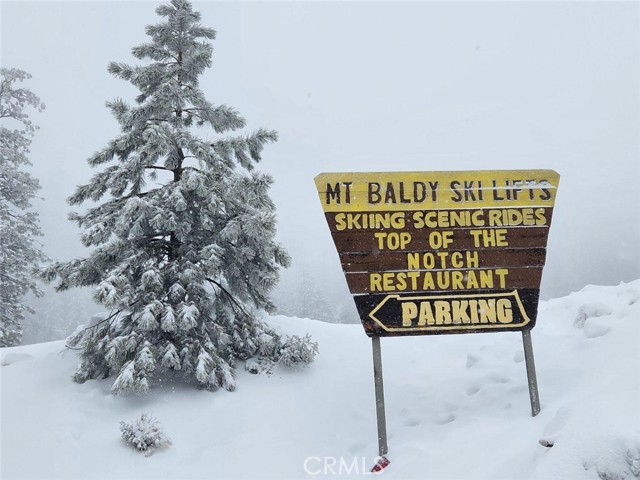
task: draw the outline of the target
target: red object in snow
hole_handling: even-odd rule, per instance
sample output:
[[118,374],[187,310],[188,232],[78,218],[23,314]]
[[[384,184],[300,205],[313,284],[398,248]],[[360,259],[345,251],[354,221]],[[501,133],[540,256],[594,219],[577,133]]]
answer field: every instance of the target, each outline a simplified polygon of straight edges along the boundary
[[390,464],[390,461],[384,456],[380,456],[382,457],[378,457],[376,464],[374,466],[371,471],[373,473],[380,472]]

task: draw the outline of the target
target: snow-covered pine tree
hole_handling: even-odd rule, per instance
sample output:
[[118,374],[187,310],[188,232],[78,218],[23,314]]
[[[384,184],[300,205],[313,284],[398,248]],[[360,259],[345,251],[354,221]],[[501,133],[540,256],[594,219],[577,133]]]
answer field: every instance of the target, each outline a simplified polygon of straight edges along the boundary
[[46,258],[35,238],[41,235],[37,213],[31,210],[31,203],[40,187],[39,181],[22,168],[31,165],[28,156],[32,138],[37,127],[33,124],[25,110],[31,106],[41,112],[45,106],[36,95],[26,88],[18,88],[14,83],[24,81],[32,77],[27,73],[18,69],[0,68],[0,118],[3,122],[0,126],[0,347],[19,345],[22,335],[22,324],[25,312],[32,310],[24,301],[24,295],[30,291],[37,295],[42,294],[34,279],[35,271]]
[[[87,161],[92,167],[105,166],[87,185],[79,186],[69,200],[72,205],[108,198],[83,214],[72,213],[70,218],[83,228],[82,242],[94,249],[88,258],[53,264],[43,275],[51,282],[57,278],[59,291],[76,286],[95,286],[95,300],[112,310],[107,318],[69,338],[69,346],[81,350],[81,363],[74,377],[76,381],[117,375],[112,387],[114,394],[127,390],[146,391],[158,375],[176,370],[205,388],[234,390],[236,361],[259,358],[277,361],[290,349],[300,350],[299,338],[284,340],[255,316],[254,312],[274,308],[267,295],[278,279],[279,268],[289,264],[288,254],[275,242],[275,208],[268,195],[271,177],[253,171],[265,143],[277,140],[276,132],[262,129],[246,136],[229,136],[206,140],[196,137],[196,127],[205,127],[213,135],[243,128],[246,121],[231,107],[209,103],[199,86],[199,76],[211,65],[213,30],[200,25],[201,15],[185,0],[173,0],[155,10],[164,21],[146,28],[150,41],[132,49],[133,56],[145,62],[140,67],[111,62],[110,73],[133,84],[141,91],[132,107],[119,98],[107,104],[120,125],[121,133]],[[311,362],[317,346],[306,340],[307,354],[295,357]]]

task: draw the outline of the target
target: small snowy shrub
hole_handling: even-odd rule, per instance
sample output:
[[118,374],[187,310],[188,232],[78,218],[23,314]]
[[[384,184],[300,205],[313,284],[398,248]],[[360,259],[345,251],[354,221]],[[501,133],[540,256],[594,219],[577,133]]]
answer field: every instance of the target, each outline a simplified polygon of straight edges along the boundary
[[149,414],[143,413],[140,417],[133,422],[120,422],[120,429],[122,433],[122,437],[126,443],[130,445],[137,450],[145,453],[146,456],[150,456],[156,448],[171,445],[171,440],[161,431],[159,421]]
[[271,375],[274,367],[276,363],[272,359],[267,359],[249,358],[245,363],[245,370],[252,374],[262,374]]
[[298,364],[308,365],[313,362],[315,356],[318,352],[318,346],[317,342],[313,342],[309,334],[308,334],[301,338],[301,337],[295,335],[288,338],[281,349],[280,361],[287,366],[292,366]]

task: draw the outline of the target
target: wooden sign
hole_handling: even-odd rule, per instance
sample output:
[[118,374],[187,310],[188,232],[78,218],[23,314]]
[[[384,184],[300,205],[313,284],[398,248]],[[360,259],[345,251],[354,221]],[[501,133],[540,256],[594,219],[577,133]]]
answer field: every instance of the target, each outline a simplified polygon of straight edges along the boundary
[[362,173],[322,173],[314,179],[350,291],[353,295],[364,328],[369,337],[520,330],[528,330],[535,325],[541,279],[559,175],[551,170],[508,170],[500,171]]

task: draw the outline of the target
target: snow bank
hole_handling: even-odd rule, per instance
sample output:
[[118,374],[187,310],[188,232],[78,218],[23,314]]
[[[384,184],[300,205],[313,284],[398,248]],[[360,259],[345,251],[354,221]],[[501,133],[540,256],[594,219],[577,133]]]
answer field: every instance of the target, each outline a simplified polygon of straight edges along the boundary
[[[373,464],[377,445],[370,341],[359,325],[338,325],[280,316],[269,319],[281,332],[301,335],[309,332],[320,344],[320,353],[311,368],[291,369],[277,367],[271,375],[253,375],[239,370],[237,391],[209,393],[184,385],[159,385],[149,395],[116,397],[109,394],[111,380],[90,381],[80,386],[70,380],[77,360],[73,352],[62,353],[62,341],[0,350],[1,400],[1,478],[6,479],[252,479],[361,478]],[[521,337],[516,333],[382,339],[390,465],[381,475],[391,479],[640,479],[640,328],[640,280],[613,287],[590,286],[566,297],[541,303],[538,324],[532,334],[542,406],[540,416],[531,418]],[[147,458],[121,441],[119,422],[131,421],[147,411],[157,418],[174,444]],[[545,449],[539,442],[554,444]]]

